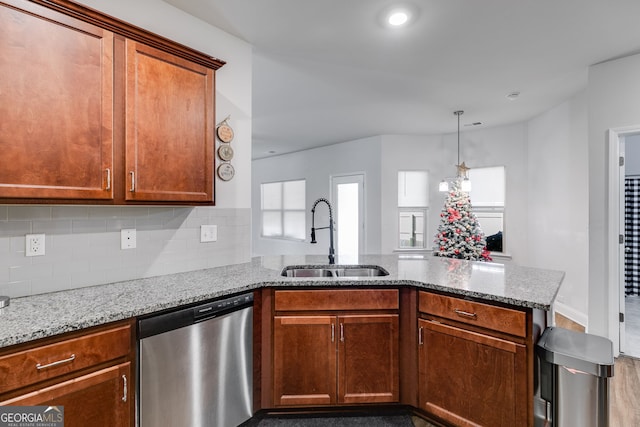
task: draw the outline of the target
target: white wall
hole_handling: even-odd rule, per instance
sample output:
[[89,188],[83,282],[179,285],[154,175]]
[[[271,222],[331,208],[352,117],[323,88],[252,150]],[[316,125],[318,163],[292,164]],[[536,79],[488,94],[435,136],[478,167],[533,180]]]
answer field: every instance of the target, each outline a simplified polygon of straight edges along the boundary
[[587,324],[588,268],[588,183],[589,173],[588,166],[587,101],[586,90],[563,103],[528,122],[528,175],[529,219],[528,224],[529,266],[561,270],[567,273],[556,300],[556,310],[583,325]]
[[[236,170],[236,177],[230,182],[216,181],[216,207],[76,206],[0,206],[0,294],[15,297],[204,268],[249,261],[250,257],[251,201],[251,46],[244,42],[159,0],[112,0],[107,2],[98,0],[80,0],[85,4],[108,14],[226,61],[226,65],[216,72],[216,117],[218,122],[230,114],[235,137],[232,143],[235,153],[232,163]],[[46,233],[46,256],[25,257],[25,233]],[[120,232],[121,228],[137,228],[137,249],[120,250]],[[199,243],[199,227],[204,224],[218,224],[218,242]]]
[[438,217],[444,201],[438,191],[438,183],[445,176],[449,176],[455,172],[455,167],[443,168],[447,164],[455,165],[455,154],[447,153],[443,146],[443,139],[442,135],[430,136],[384,135],[382,139],[382,148],[381,195],[381,253],[391,253],[399,247],[398,236],[399,229],[397,204],[398,200],[398,171],[405,170],[426,170],[429,174],[429,212],[425,240],[427,249],[431,249],[437,227]]
[[[329,238],[327,230],[317,232],[317,244],[312,245],[308,242],[311,224],[311,206],[318,197],[330,198],[330,176],[360,173],[365,173],[365,253],[380,253],[380,219],[381,205],[380,188],[381,166],[381,137],[373,137],[354,141],[262,159],[253,160],[252,195],[253,251],[254,255],[280,254],[328,254]],[[297,242],[281,239],[265,238],[261,237],[260,190],[260,183],[290,180],[306,178],[307,234],[307,239],[303,242]],[[316,212],[316,225],[322,226],[329,223],[327,210],[319,208]]]
[[[430,182],[430,202],[428,226],[426,240],[430,249],[439,223],[439,216],[446,196],[438,192],[437,185],[442,178],[456,176],[457,150],[457,134],[430,136],[386,135],[273,157],[253,161],[253,232],[253,253],[261,254],[325,253],[327,244],[320,240],[327,236],[319,236],[319,246],[311,246],[306,242],[294,242],[278,239],[265,239],[260,236],[260,183],[307,178],[307,204],[309,208],[316,198],[329,195],[330,175],[362,171],[366,173],[365,193],[367,207],[365,223],[367,228],[366,252],[371,253],[390,253],[398,248],[397,191],[397,171],[402,170],[428,170]],[[466,163],[473,167],[505,165],[507,177],[507,214],[505,218],[506,251],[518,262],[526,264],[527,246],[526,233],[522,233],[527,224],[527,200],[526,125],[522,123],[461,133],[461,159],[474,159]],[[507,237],[510,229],[513,237]],[[310,224],[310,212],[307,219]]]
[[609,268],[607,247],[608,235],[607,227],[610,220],[607,213],[608,179],[606,132],[612,128],[635,127],[640,128],[640,55],[636,55],[591,66],[588,79],[589,179],[589,299],[588,308],[589,318],[588,331],[615,340],[612,335],[616,325],[611,325],[607,316],[609,304],[616,304],[609,297],[609,287],[618,285],[608,283]]
[[[505,206],[504,249],[505,253],[512,256],[512,260],[522,265],[528,265],[528,237],[525,231],[529,219],[527,152],[527,124],[523,122],[510,125],[461,132],[461,161],[465,161],[470,168],[478,167],[505,166],[506,182]],[[457,144],[457,138],[456,134],[446,135],[445,144],[454,151]],[[444,196],[442,196],[440,205],[444,205]]]
[[[440,222],[440,216],[447,194],[438,192],[438,184],[442,179],[455,177],[457,173],[457,134],[419,136],[383,135],[382,156],[382,253],[389,253],[398,248],[397,185],[397,171],[402,170],[427,170],[429,174],[429,214],[426,240],[428,249],[432,248],[433,240]],[[505,166],[506,174],[506,197],[507,201],[504,232],[506,245],[505,252],[521,263],[526,263],[527,244],[526,235],[517,231],[526,227],[527,216],[526,159],[526,125],[522,123],[513,125],[461,132],[460,141],[461,150],[460,159],[471,167]]]

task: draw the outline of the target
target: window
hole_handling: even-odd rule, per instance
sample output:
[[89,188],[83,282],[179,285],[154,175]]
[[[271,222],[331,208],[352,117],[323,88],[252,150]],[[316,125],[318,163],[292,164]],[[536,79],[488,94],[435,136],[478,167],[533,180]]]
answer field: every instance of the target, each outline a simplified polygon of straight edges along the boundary
[[478,219],[478,220],[487,240],[487,249],[493,252],[504,252],[504,226],[505,204],[505,169],[502,165],[497,167],[475,168],[469,170],[469,177],[471,184],[471,188],[470,197],[473,211]]
[[426,209],[420,210],[399,210],[399,248],[425,248],[425,241],[424,237],[425,233],[426,215]]
[[294,181],[290,181],[267,183],[261,184],[262,237],[282,238],[294,240],[304,240],[306,232],[305,217],[306,184],[305,180],[298,180]]
[[428,171],[398,171],[398,214],[399,236],[399,248],[405,248],[424,249],[426,245],[425,239],[427,220],[429,192],[428,187]]

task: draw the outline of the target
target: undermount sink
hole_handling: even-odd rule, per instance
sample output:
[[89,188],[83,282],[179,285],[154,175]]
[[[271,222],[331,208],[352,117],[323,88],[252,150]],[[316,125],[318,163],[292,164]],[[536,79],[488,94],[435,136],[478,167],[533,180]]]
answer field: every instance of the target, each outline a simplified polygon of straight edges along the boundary
[[287,266],[282,270],[281,275],[287,277],[366,277],[387,276],[389,274],[383,267],[372,265],[360,266],[362,265],[347,265],[345,266]]

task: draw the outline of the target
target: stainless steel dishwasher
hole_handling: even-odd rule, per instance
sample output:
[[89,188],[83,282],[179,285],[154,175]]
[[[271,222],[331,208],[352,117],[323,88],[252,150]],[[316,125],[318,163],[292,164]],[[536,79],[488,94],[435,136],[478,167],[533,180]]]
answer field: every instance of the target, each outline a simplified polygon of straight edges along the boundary
[[180,426],[191,427],[227,427],[241,424],[252,416],[252,340],[253,294],[249,293],[141,319],[138,323],[139,344],[138,411],[138,425],[144,427]]

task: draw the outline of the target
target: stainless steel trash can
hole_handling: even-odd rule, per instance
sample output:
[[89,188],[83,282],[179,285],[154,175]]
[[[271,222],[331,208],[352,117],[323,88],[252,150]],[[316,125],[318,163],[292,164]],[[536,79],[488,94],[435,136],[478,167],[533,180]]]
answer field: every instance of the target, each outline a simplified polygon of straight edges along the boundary
[[540,397],[550,403],[551,410],[547,415],[546,425],[556,427],[609,427],[609,378],[613,376],[614,359],[612,342],[605,338],[590,334],[581,333],[557,327],[550,327],[545,330],[537,344],[536,351],[539,361],[539,377]]

